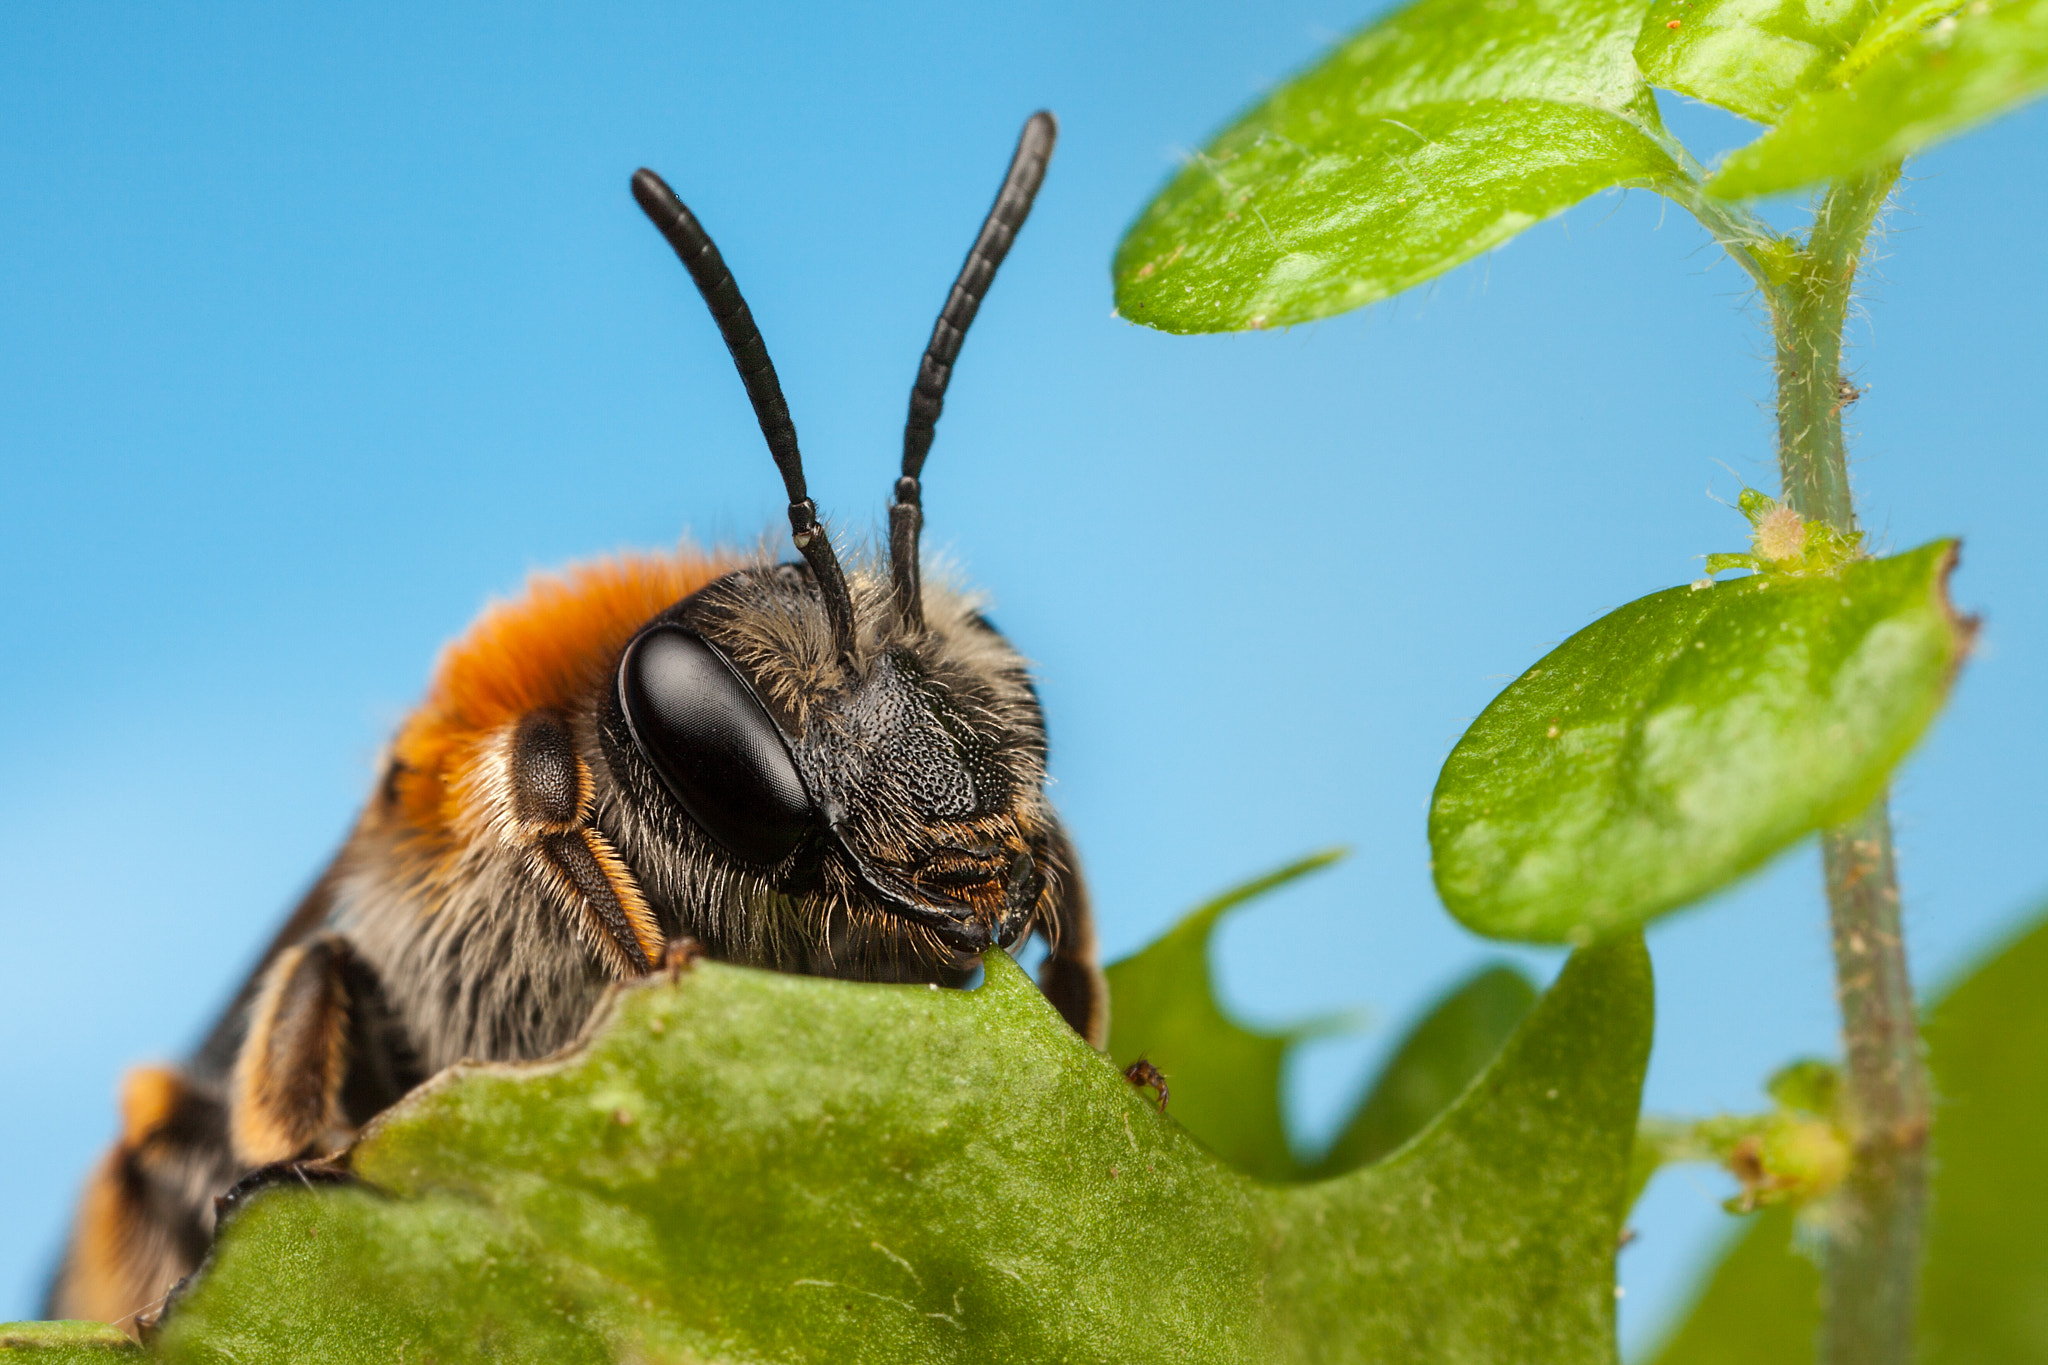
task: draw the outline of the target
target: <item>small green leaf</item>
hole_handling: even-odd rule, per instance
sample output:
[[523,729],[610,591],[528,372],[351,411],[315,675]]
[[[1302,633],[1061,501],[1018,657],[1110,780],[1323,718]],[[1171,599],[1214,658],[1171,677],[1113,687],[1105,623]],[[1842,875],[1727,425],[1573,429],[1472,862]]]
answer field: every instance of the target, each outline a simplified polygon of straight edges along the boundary
[[1821,84],[1848,53],[1879,10],[1875,0],[1653,0],[1635,47],[1636,60],[1650,83],[1714,104],[1761,123],[1774,124],[1797,95]]
[[1657,142],[1654,106],[1630,56],[1641,10],[1618,0],[1423,0],[1361,31],[1315,67],[1285,84],[1196,155],[1151,203],[1122,242],[1113,267],[1119,312],[1133,322],[1180,333],[1254,329],[1309,321],[1382,299],[1471,258],[1599,190],[1621,184],[1656,184],[1677,171]]
[[1814,1058],[1801,1058],[1782,1067],[1766,1081],[1766,1091],[1781,1108],[1814,1117],[1833,1118],[1838,1117],[1841,1094],[1840,1069],[1831,1062]]
[[1342,850],[1316,853],[1221,895],[1187,915],[1173,929],[1137,954],[1105,969],[1110,988],[1110,1055],[1120,1068],[1144,1057],[1160,1069],[1170,1085],[1172,1117],[1225,1160],[1249,1173],[1274,1181],[1296,1178],[1298,1171],[1284,1131],[1280,1092],[1283,1058],[1300,1033],[1266,1034],[1247,1029],[1225,1015],[1215,1000],[1209,963],[1209,941],[1218,922],[1231,910],[1340,859]]
[[1438,1114],[1443,1113],[1492,1061],[1535,1003],[1537,992],[1524,974],[1510,965],[1483,968],[1437,1001],[1401,1041],[1356,1112],[1322,1159],[1308,1173],[1315,1178],[1331,1177],[1384,1158],[1422,1131]]
[[2039,95],[2048,85],[2048,0],[1974,0],[1951,15],[1924,2],[1896,4],[1867,32],[1830,82],[1797,98],[1772,130],[1733,154],[1706,186],[1711,193],[1731,199],[1761,195],[1872,169],[1932,145]]
[[739,1361],[1373,1361],[1378,1365],[1613,1364],[1613,1256],[1652,1008],[1648,960],[1638,939],[1578,952],[1494,1064],[1422,1138],[1383,1163],[1314,1185],[1268,1185],[1219,1163],[1071,1034],[1013,963],[996,954],[976,992],[857,985],[702,963],[674,984],[657,980],[618,994],[585,1050],[529,1067],[458,1067],[389,1111],[353,1153],[364,1188],[272,1188],[231,1217],[196,1288],[172,1310],[151,1354],[170,1361]]
[[1803,577],[1774,573],[1671,589],[1631,603],[1580,631],[1508,687],[1467,731],[1443,766],[1428,824],[1437,889],[1456,918],[1483,934],[1535,942],[1577,942],[1632,928],[1707,895],[1822,825],[1838,821],[1867,803],[1937,714],[1974,627],[1955,615],[1944,590],[1956,545],[1945,540],[1893,558],[1856,561],[1833,575]]
[[[1963,979],[1930,1010],[1924,1032],[1937,1101],[1931,1210],[1920,1312],[1923,1363],[1942,1365],[2048,1360],[2048,1184],[2040,1160],[2048,1142],[2048,915],[2041,915],[2029,930]],[[1819,1276],[1812,1262],[1792,1248],[1794,1222],[1786,1211],[1772,1211],[1740,1234],[1654,1362],[1660,1365],[1803,1365],[1810,1360],[1819,1322]]]

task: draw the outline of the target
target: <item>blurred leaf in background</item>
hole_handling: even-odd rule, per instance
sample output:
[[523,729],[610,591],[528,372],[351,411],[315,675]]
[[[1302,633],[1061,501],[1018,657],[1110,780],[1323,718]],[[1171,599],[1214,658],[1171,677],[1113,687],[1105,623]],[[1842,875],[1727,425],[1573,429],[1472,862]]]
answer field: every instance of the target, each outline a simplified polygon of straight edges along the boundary
[[1384,1158],[1425,1128],[1440,1113],[1444,1112],[1492,1061],[1534,1005],[1538,992],[1523,973],[1508,964],[1482,968],[1435,1002],[1401,1042],[1326,1154],[1305,1171],[1310,1178],[1326,1178]]
[[1231,911],[1341,859],[1341,849],[1315,853],[1230,890],[1198,907],[1145,949],[1106,968],[1110,989],[1110,1057],[1120,1068],[1147,1059],[1165,1075],[1171,1091],[1170,1115],[1224,1160],[1250,1174],[1275,1181],[1294,1179],[1299,1173],[1284,1128],[1281,1091],[1284,1056],[1297,1041],[1326,1029],[1318,1023],[1272,1035],[1249,1029],[1229,1018],[1216,999],[1210,964],[1211,939],[1221,921]]
[[1243,1171],[1271,1181],[1322,1179],[1388,1156],[1446,1110],[1499,1053],[1536,1000],[1537,991],[1519,971],[1506,965],[1483,968],[1432,1004],[1396,1048],[1327,1153],[1311,1163],[1296,1159],[1285,1132],[1282,1080],[1287,1053],[1294,1045],[1349,1021],[1323,1021],[1273,1035],[1250,1030],[1229,1017],[1217,1000],[1209,960],[1214,932],[1229,912],[1335,861],[1342,853],[1327,850],[1304,858],[1204,903],[1146,949],[1106,969],[1111,985],[1111,1058],[1121,1067],[1143,1058],[1160,1068],[1171,1088],[1170,1116],[1218,1155]]
[[[1921,1313],[1922,1360],[1934,1365],[2048,1361],[2048,1095],[2048,912],[2034,927],[1956,983],[1930,1010],[1924,1029],[1938,1104],[1934,1136],[1935,1174]],[[1672,1336],[1653,1358],[1656,1365],[1801,1365],[1812,1360],[1819,1319],[1819,1273],[1792,1245],[1795,1222],[1789,1209],[1770,1209],[1739,1235]]]

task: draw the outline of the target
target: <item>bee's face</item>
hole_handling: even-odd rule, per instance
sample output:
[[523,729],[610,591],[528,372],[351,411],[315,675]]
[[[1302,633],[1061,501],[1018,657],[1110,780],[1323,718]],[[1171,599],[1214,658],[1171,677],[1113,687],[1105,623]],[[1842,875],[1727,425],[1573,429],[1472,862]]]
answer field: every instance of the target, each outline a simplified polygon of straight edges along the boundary
[[903,626],[880,573],[858,568],[850,577],[862,629],[851,661],[838,654],[819,590],[803,567],[780,565],[735,571],[675,605],[644,627],[621,654],[606,756],[619,768],[651,770],[658,782],[630,782],[642,800],[669,804],[727,858],[791,900],[812,902],[813,919],[847,918],[872,934],[876,914],[897,921],[889,937],[923,944],[928,955],[963,963],[992,945],[1011,944],[1030,928],[1059,870],[1050,865],[1043,720],[1021,658],[964,600],[940,590],[929,594],[921,628]]

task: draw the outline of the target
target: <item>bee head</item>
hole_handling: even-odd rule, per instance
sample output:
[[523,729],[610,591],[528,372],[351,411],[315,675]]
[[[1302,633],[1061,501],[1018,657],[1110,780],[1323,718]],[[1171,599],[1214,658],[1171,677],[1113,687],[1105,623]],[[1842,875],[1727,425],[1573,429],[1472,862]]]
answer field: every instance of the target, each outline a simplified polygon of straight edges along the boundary
[[920,477],[962,339],[1043,178],[1057,125],[1042,111],[1027,122],[1003,185],[947,300],[918,368],[889,519],[889,564],[842,566],[807,491],[794,427],[760,332],[707,231],[656,174],[642,169],[633,179],[634,196],[689,270],[732,354],[785,487],[798,563],[749,567],[723,577],[650,620],[620,654],[607,732],[619,764],[656,775],[659,791],[725,859],[778,894],[835,906],[842,920],[878,912],[940,955],[964,962],[991,946],[1012,944],[1033,926],[1060,871],[1050,851],[1057,835],[1044,794],[1044,723],[1022,660],[964,598],[941,585],[928,593],[919,569]]
[[849,577],[862,629],[851,661],[837,649],[819,589],[807,566],[779,565],[733,572],[664,612],[645,627],[619,656],[616,707],[637,758],[658,777],[661,790],[723,853],[780,888],[833,888],[921,929],[949,952],[970,956],[1021,937],[1032,926],[1048,884],[1044,723],[1023,662],[962,596],[941,587],[932,594],[929,613],[913,629],[893,607],[893,586],[881,573],[862,565]]

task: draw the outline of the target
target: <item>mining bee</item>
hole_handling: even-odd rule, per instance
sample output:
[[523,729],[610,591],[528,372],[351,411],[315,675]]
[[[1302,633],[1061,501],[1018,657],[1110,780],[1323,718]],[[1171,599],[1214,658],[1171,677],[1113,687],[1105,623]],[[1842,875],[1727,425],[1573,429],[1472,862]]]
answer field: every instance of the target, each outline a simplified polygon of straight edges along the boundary
[[364,1123],[430,1075],[460,1060],[532,1060],[572,1042],[609,985],[654,971],[681,942],[718,960],[849,979],[965,985],[985,952],[1046,940],[1041,988],[1078,1033],[1099,1046],[1107,1015],[1088,904],[1072,848],[1047,797],[1043,716],[1025,661],[961,589],[920,574],[920,479],[961,342],[1044,177],[1057,126],[1043,111],[1027,121],[1003,183],[940,314],[915,379],[888,525],[888,563],[840,559],[807,491],[795,431],[759,330],[709,234],[655,173],[638,171],[631,192],[689,271],[730,351],[786,489],[797,560],[694,551],[618,557],[532,578],[521,596],[492,606],[440,657],[425,699],[392,740],[373,793],[348,839],[273,940],[211,1034],[182,1068],[139,1068],[122,1088],[120,1138],[89,1178],[47,1315],[137,1323],[206,1253],[219,1197],[252,1170],[343,1150]]

